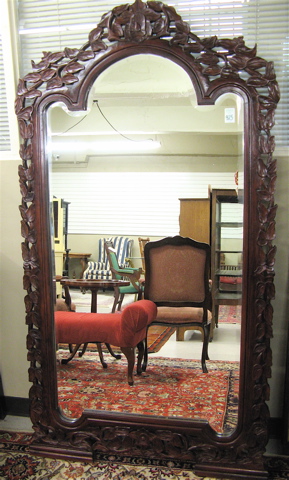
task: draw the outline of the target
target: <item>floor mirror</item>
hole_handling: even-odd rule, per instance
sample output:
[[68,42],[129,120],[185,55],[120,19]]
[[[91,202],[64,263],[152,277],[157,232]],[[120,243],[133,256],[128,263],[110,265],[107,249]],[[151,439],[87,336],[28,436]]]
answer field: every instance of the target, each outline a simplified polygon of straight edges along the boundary
[[[33,71],[19,81],[15,105],[21,139],[19,176],[22,201],[20,205],[25,298],[30,388],[30,414],[34,431],[31,453],[39,455],[91,461],[112,455],[158,465],[172,462],[179,467],[191,468],[198,476],[263,479],[268,477],[264,464],[264,455],[268,438],[269,411],[267,404],[269,397],[268,379],[271,373],[272,301],[274,296],[275,220],[276,206],[274,202],[276,163],[273,157],[274,139],[270,132],[274,124],[274,113],[280,96],[272,62],[259,57],[256,46],[249,48],[243,38],[199,38],[173,7],[160,2],[136,0],[133,4],[121,5],[104,14],[99,24],[89,33],[86,45],[55,52],[45,52],[39,63],[33,63]],[[127,411],[115,411],[111,408],[84,409],[76,419],[65,415],[59,401],[57,349],[54,330],[55,264],[51,210],[54,187],[53,164],[59,160],[59,151],[64,162],[89,162],[95,174],[97,162],[106,161],[101,157],[103,145],[118,140],[119,129],[140,146],[140,171],[144,172],[158,161],[169,161],[173,170],[176,156],[183,162],[193,158],[194,168],[184,167],[193,178],[205,165],[211,173],[228,170],[218,162],[232,162],[238,179],[231,202],[238,213],[238,264],[242,274],[241,317],[237,417],[233,428],[221,432],[200,416],[140,414]],[[161,144],[161,158],[144,154],[144,140]],[[140,215],[144,215],[154,189],[147,185],[146,196],[137,199]],[[111,138],[102,112],[109,118],[114,111],[114,123],[120,126]],[[233,155],[230,150],[221,158],[225,141],[235,148]],[[119,189],[120,202],[129,185],[121,185]],[[129,154],[118,151],[117,163]],[[224,213],[231,208],[229,201],[225,200]],[[202,150],[205,146],[214,145],[215,151]],[[201,150],[204,160],[202,166],[198,162]],[[100,198],[103,210],[108,203]]]

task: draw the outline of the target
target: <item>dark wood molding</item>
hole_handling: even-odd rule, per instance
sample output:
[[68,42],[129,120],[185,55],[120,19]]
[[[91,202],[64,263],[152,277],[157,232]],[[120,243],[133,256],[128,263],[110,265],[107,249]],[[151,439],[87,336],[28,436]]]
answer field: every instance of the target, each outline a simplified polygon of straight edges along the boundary
[[[99,25],[90,32],[87,43],[80,49],[67,48],[60,52],[46,52],[38,64],[32,63],[34,70],[19,81],[15,106],[22,142],[20,150],[22,161],[19,172],[22,201],[20,205],[24,278],[28,357],[30,363],[29,378],[32,384],[29,395],[31,402],[31,418],[35,432],[31,450],[37,453],[74,458],[94,458],[100,452],[109,454],[129,452],[134,456],[194,462],[196,474],[221,476],[226,472],[232,478],[267,478],[263,457],[268,439],[269,410],[267,404],[269,397],[268,379],[271,374],[272,301],[274,297],[275,227],[276,206],[274,202],[276,175],[276,162],[273,157],[274,139],[270,132],[274,124],[274,112],[279,99],[279,90],[274,71],[273,63],[257,56],[257,47],[248,48],[242,37],[230,39],[207,38],[201,39],[193,33],[174,8],[159,2],[144,3],[139,0],[132,5],[121,5],[104,15]],[[244,178],[244,266],[242,335],[238,426],[230,436],[218,436],[206,422],[183,419],[167,419],[109,412],[85,412],[80,420],[74,422],[62,416],[58,409],[54,336],[53,308],[52,253],[50,238],[48,171],[45,137],[47,111],[52,102],[63,102],[71,110],[84,109],[89,89],[99,74],[118,60],[140,53],[156,54],[175,62],[185,70],[190,77],[200,104],[213,104],[220,95],[227,92],[237,93],[244,102]]]
[[[29,417],[29,408],[30,402],[28,398],[16,397],[9,397],[1,396],[0,399],[1,405],[4,407],[1,413],[3,412],[1,419],[4,419],[6,415],[20,416],[25,417]],[[269,426],[268,430],[270,439],[275,439],[282,440],[282,431],[283,419],[278,417],[271,417],[269,421]]]

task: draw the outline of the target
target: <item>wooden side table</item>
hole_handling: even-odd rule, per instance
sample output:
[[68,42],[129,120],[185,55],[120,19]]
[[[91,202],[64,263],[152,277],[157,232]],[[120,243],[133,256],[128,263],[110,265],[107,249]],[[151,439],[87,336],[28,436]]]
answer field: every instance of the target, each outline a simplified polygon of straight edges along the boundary
[[69,287],[77,287],[81,289],[91,290],[91,313],[97,313],[97,294],[99,289],[105,289],[112,288],[116,286],[129,286],[130,282],[126,280],[109,279],[105,280],[99,279],[90,280],[82,279],[63,279],[59,281],[64,288],[65,294],[65,301],[70,308],[71,302],[71,298],[70,294]]

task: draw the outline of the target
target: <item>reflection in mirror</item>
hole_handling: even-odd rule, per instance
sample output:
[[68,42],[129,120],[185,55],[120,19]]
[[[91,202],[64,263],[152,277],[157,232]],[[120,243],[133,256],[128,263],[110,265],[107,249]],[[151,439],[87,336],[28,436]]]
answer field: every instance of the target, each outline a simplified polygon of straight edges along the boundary
[[[58,364],[59,404],[66,416],[78,418],[84,408],[208,420],[212,428],[221,433],[232,431],[238,421],[238,380],[240,355],[243,225],[243,111],[241,98],[231,93],[220,96],[214,105],[198,105],[193,85],[187,73],[168,59],[151,55],[135,55],[113,64],[96,79],[89,94],[87,111],[73,113],[65,103],[53,104],[49,109],[48,152],[51,166],[50,179],[50,197],[69,202],[67,245],[64,239],[55,244],[55,273],[60,276],[64,273],[73,278],[85,277],[87,262],[99,260],[99,239],[120,236],[131,238],[134,243],[126,261],[136,268],[142,268],[138,237],[148,237],[152,240],[179,234],[210,243],[212,252],[211,274],[213,303],[213,315],[209,348],[208,374],[202,374],[199,362],[202,345],[201,331],[187,329],[180,335],[173,329],[154,330],[149,339],[151,352],[147,372],[136,379],[134,387],[127,387],[125,372],[125,360],[117,360],[108,353],[104,353],[108,368],[103,369],[97,355],[96,345],[92,341],[83,357],[76,356],[66,365]],[[91,308],[91,290],[70,287],[70,294],[77,311],[89,312]],[[97,302],[98,312],[110,313],[112,307],[114,290],[98,291]],[[68,358],[68,346],[59,344],[58,359]],[[134,295],[126,295],[122,306],[135,300]],[[207,203],[206,210],[198,210],[201,199]],[[61,299],[62,285],[57,281],[57,295]],[[63,225],[61,203],[58,221]]]

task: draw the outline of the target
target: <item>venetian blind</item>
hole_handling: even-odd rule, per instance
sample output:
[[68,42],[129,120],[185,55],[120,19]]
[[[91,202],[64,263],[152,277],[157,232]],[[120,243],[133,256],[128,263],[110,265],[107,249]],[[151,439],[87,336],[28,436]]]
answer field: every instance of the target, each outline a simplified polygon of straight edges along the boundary
[[8,111],[8,107],[6,97],[5,72],[4,70],[3,51],[1,33],[0,34],[0,151],[10,151],[10,139],[9,126]]
[[[258,48],[258,55],[274,62],[277,76],[281,91],[281,100],[278,106],[276,116],[276,125],[272,133],[275,134],[277,147],[289,147],[289,141],[289,30],[289,5],[288,0],[174,0],[166,2],[175,7],[184,20],[190,24],[192,31],[202,38],[215,35],[221,38],[229,37],[244,36],[247,47],[253,47],[257,42]],[[110,11],[115,6],[122,3],[117,0],[101,1],[95,0],[18,0],[18,8],[22,74],[26,74],[31,71],[31,58],[36,62],[40,60],[43,51],[54,51],[61,50],[66,47],[79,47],[86,43],[89,31],[98,23],[103,13]]]
[[[67,172],[52,172],[52,195],[70,202],[69,209],[69,233],[77,233],[113,235],[163,236],[176,235],[179,231],[180,198],[208,198],[208,184],[213,188],[235,188],[234,177],[230,172],[136,172]],[[236,238],[239,238],[239,232],[236,232]],[[120,185],[122,186],[120,196],[119,191]]]

